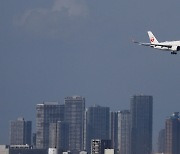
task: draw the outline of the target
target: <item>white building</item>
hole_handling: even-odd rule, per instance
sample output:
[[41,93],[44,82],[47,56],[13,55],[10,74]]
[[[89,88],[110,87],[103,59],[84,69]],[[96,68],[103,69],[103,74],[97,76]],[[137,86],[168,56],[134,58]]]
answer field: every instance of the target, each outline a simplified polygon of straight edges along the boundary
[[71,152],[69,151],[65,152],[62,153],[64,154],[71,154]]
[[49,148],[48,150],[48,154],[57,154],[57,149],[55,148]]
[[78,154],[87,154],[87,151],[82,151]]
[[114,152],[115,154],[114,149],[105,149],[104,154],[114,154]]

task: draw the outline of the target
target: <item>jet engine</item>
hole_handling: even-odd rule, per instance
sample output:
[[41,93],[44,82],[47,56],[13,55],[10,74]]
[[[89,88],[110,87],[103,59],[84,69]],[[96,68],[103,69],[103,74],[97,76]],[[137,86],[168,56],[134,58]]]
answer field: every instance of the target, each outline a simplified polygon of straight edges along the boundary
[[171,49],[173,51],[180,51],[180,46],[172,46]]

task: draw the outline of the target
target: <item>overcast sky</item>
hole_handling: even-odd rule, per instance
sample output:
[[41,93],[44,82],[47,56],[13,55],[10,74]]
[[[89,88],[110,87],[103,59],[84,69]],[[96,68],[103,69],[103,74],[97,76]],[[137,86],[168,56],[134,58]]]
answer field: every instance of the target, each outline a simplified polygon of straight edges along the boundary
[[156,136],[158,131],[164,127],[164,120],[175,111],[180,111],[180,54],[172,55],[168,52],[159,51],[151,48],[139,46],[131,42],[132,38],[140,41],[149,42],[147,31],[151,29],[159,41],[172,40],[176,40],[180,39],[180,22],[179,18],[180,10],[180,0],[175,0],[171,1],[167,0],[153,0],[149,1],[139,0],[137,1],[127,0],[43,0],[0,0],[0,106],[0,144],[8,143],[8,138],[9,121],[14,120],[21,115],[27,120],[32,120],[35,127],[35,105],[44,101],[58,101],[63,104],[65,96],[79,95],[86,98],[86,107],[91,106],[94,104],[111,107],[111,111],[129,109],[131,96],[137,94],[153,95],[154,99],[154,136]]

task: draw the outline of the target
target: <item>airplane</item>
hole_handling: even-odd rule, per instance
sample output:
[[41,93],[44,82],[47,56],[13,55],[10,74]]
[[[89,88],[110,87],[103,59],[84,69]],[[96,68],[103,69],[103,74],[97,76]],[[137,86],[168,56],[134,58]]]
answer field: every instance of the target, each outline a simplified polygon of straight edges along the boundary
[[133,42],[138,44],[140,45],[152,47],[152,48],[157,49],[168,51],[170,51],[172,55],[173,54],[177,54],[177,51],[180,51],[180,41],[172,41],[158,42],[156,38],[151,31],[146,32],[148,33],[150,41],[150,43],[145,43],[134,41]]

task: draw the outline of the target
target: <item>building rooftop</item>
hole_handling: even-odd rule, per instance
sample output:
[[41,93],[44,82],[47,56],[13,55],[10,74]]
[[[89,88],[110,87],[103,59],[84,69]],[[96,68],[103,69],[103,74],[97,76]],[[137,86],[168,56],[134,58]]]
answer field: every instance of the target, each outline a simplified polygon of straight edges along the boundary
[[40,104],[36,104],[40,106],[41,105],[58,105],[60,103],[56,102],[44,102]]

